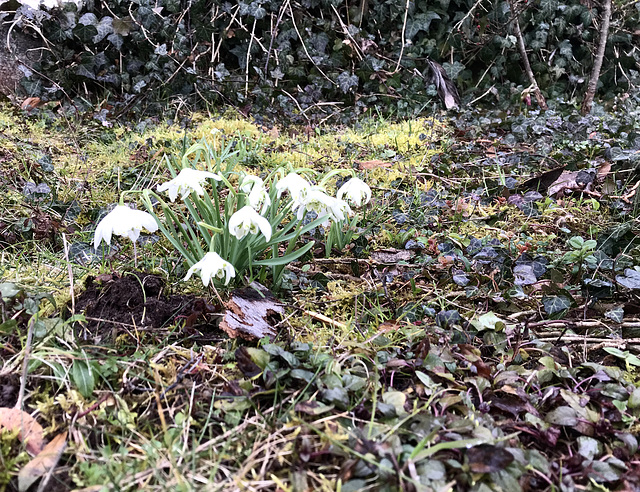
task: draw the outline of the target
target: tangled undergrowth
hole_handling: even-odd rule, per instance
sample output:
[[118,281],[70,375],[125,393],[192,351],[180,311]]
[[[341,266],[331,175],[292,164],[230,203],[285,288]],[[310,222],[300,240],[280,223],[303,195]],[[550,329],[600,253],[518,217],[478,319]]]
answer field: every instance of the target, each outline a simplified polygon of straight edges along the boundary
[[[634,490],[640,487],[638,440],[640,410],[638,290],[640,286],[637,211],[638,124],[604,115],[583,119],[558,114],[486,115],[480,123],[434,116],[400,123],[367,120],[348,128],[266,128],[230,114],[220,117],[198,115],[186,126],[163,124],[114,129],[46,119],[26,119],[5,107],[0,114],[2,322],[0,340],[0,490],[25,490],[38,480],[54,490],[422,490]],[[178,156],[202,138],[218,149],[229,145],[234,166],[251,174],[266,175],[281,166],[307,167],[323,175],[335,168],[353,169],[374,191],[360,229],[344,249],[326,249],[321,225],[300,238],[301,244],[316,241],[305,255],[286,267],[279,291],[271,285],[227,291],[182,281],[189,267],[165,238],[143,234],[135,252],[127,240],[96,251],[90,245],[96,224],[123,191],[155,186],[168,178],[160,164],[162,154]],[[50,473],[36,471],[37,437],[48,441]],[[251,314],[267,337],[238,331],[237,320]],[[9,410],[17,404],[22,425],[10,425]],[[33,427],[28,440],[23,425],[28,416]]]

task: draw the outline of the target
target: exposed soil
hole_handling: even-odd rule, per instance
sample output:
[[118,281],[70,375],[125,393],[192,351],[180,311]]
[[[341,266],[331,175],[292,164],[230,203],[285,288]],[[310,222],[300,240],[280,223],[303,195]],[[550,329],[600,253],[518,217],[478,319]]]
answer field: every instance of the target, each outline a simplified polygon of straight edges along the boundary
[[87,319],[85,330],[95,339],[101,340],[114,337],[119,331],[135,329],[159,329],[182,317],[192,324],[195,319],[206,310],[207,304],[201,299],[186,295],[166,295],[166,287],[162,278],[156,275],[142,272],[133,272],[120,276],[112,274],[87,277],[85,284],[86,290],[76,299],[76,312],[83,313]]
[[20,382],[19,377],[14,374],[8,374],[4,376],[0,375],[0,408],[4,407],[9,408],[13,407],[17,401]]

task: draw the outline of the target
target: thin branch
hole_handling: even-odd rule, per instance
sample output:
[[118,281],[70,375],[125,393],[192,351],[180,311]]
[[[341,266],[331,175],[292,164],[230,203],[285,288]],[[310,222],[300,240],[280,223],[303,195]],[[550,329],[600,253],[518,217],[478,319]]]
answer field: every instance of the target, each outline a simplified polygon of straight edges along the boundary
[[403,24],[401,35],[401,49],[400,53],[395,69],[392,73],[393,74],[397,73],[399,70],[404,51],[405,43],[406,28],[408,16],[408,12],[410,3],[410,0],[406,0],[405,9],[404,15]]
[[546,101],[540,90],[530,65],[526,51],[526,47],[524,41],[519,22],[519,15],[516,13],[513,0],[509,1],[510,8],[514,16],[513,18],[514,28],[518,44],[518,48],[523,62],[526,74],[530,82],[531,91],[532,91],[539,105],[543,110],[547,109]]
[[591,112],[592,105],[596,90],[605,53],[610,23],[611,13],[612,7],[611,0],[604,0],[604,10],[602,14],[602,23],[598,48],[587,90],[581,110],[581,114],[585,115]]
[[307,49],[303,39],[295,21],[295,15],[291,6],[289,3],[289,7],[292,23],[294,28],[299,38],[304,51],[307,57],[313,64],[316,68],[323,76],[329,82],[337,88],[338,84],[327,76],[325,72],[317,65],[311,56]]

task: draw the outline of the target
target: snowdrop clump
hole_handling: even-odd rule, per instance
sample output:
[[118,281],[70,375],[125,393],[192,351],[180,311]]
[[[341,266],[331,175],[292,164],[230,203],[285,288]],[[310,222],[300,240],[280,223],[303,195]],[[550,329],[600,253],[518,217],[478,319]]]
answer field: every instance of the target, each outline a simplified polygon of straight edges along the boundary
[[[129,237],[135,243],[143,229],[152,232],[160,231],[190,265],[184,280],[188,280],[197,273],[205,286],[215,283],[227,285],[235,278],[241,278],[248,273],[250,278],[263,280],[270,272],[273,284],[278,284],[285,266],[303,255],[313,247],[314,241],[308,241],[298,248],[298,242],[302,235],[321,225],[329,228],[326,242],[328,250],[334,246],[341,248],[349,241],[357,229],[358,218],[351,207],[359,208],[367,204],[371,198],[371,189],[361,180],[354,177],[340,187],[335,197],[328,194],[323,185],[334,174],[354,172],[347,170],[336,170],[328,174],[315,186],[299,173],[277,169],[264,178],[251,174],[221,168],[222,158],[215,159],[214,151],[203,141],[190,147],[180,159],[166,158],[170,170],[175,177],[156,186],[140,192],[147,212],[131,209],[121,204],[103,219],[95,230],[94,244],[96,248],[103,239],[109,244],[113,234]],[[314,213],[316,218],[310,221],[304,219],[308,213]]]

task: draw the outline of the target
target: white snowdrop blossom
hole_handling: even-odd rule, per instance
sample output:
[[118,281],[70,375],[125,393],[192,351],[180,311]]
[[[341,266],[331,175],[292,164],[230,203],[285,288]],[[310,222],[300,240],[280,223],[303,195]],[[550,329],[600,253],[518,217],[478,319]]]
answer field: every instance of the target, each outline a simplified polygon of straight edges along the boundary
[[253,175],[248,174],[243,176],[240,188],[244,193],[249,193],[256,187],[260,188],[264,187],[264,182],[260,177]]
[[245,206],[233,214],[229,220],[228,226],[231,234],[235,236],[238,240],[242,240],[248,233],[257,234],[259,230],[264,236],[267,242],[271,239],[272,231],[271,225],[267,219],[263,217],[250,206]]
[[94,248],[97,249],[103,239],[109,246],[111,243],[112,233],[121,236],[126,236],[134,242],[139,238],[140,233],[143,228],[152,233],[158,230],[158,225],[154,217],[150,214],[140,210],[132,209],[124,205],[118,205],[99,222],[96,228],[94,238]]
[[186,168],[181,170],[177,176],[171,180],[158,186],[157,192],[168,191],[171,202],[174,202],[179,192],[183,201],[190,193],[195,192],[200,196],[204,195],[204,189],[202,185],[207,179],[214,179],[220,182],[222,179],[219,175],[211,172]]
[[340,187],[337,193],[337,199],[345,199],[356,207],[360,207],[370,201],[371,197],[371,189],[364,181],[354,177]]
[[214,252],[207,252],[202,259],[190,267],[184,279],[186,281],[198,270],[204,286],[206,287],[213,278],[224,279],[224,284],[228,285],[229,282],[236,274],[235,270],[232,264],[226,261]]
[[266,211],[271,204],[271,200],[268,191],[264,185],[263,180],[257,176],[249,175],[244,175],[240,188],[243,192],[248,193],[248,203],[252,208],[262,214]]
[[306,211],[314,212],[320,217],[326,216],[327,220],[322,225],[326,227],[330,219],[336,221],[341,221],[345,220],[346,215],[350,215],[352,212],[347,202],[330,196],[321,189],[316,187],[311,187],[306,193],[302,200],[299,204],[294,205],[294,210],[297,209],[297,218],[301,221]]
[[288,191],[293,201],[299,203],[302,201],[304,197],[311,187],[310,183],[298,174],[294,173],[289,173],[288,175],[276,183],[276,188],[278,192],[278,197],[280,197],[285,190]]

